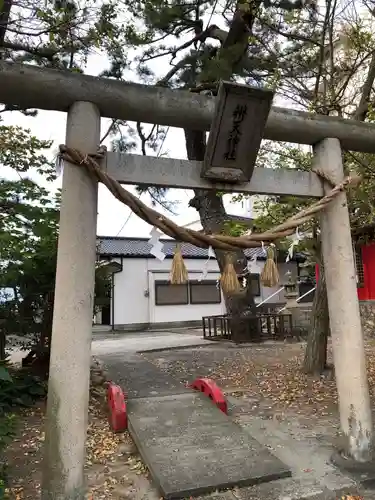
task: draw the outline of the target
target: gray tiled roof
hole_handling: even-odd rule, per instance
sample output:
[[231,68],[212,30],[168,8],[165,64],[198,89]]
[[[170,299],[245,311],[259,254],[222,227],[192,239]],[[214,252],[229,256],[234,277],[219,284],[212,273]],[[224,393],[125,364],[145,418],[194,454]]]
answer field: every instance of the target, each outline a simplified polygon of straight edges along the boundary
[[[152,258],[154,257],[150,254],[151,246],[148,242],[148,238],[114,237],[99,237],[97,239],[98,249],[98,253],[102,256],[144,257],[148,257]],[[207,258],[208,254],[208,249],[199,248],[188,243],[182,243],[181,246],[182,255],[186,258]],[[177,242],[174,240],[165,240],[161,239],[160,241],[164,244],[163,250],[167,257],[173,257]],[[259,260],[265,258],[261,248],[254,248],[250,249],[246,249],[245,253],[248,258],[256,256]]]
[[226,214],[225,218],[235,222],[237,222],[235,221],[251,224],[253,223],[254,219],[249,217],[236,215],[232,214]]

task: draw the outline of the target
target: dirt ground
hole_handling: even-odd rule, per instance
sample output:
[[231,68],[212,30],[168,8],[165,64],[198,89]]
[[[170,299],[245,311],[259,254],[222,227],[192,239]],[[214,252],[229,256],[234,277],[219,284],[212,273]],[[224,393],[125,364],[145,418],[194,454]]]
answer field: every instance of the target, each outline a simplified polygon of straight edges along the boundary
[[[159,498],[148,480],[148,474],[138,455],[132,440],[127,432],[116,435],[112,433],[109,427],[105,403],[105,387],[96,387],[91,389],[90,396],[89,421],[87,444],[87,454],[85,468],[88,486],[87,500],[91,500],[128,498],[133,499],[147,498],[149,500],[155,500]],[[20,416],[20,425],[17,437],[5,451],[5,458],[8,465],[8,473],[9,487],[6,491],[6,498],[17,500],[36,500],[40,498],[41,468],[43,453],[45,409],[45,402],[41,402],[33,408],[23,412]]]
[[[295,417],[312,427],[323,420],[335,433],[338,426],[336,385],[332,376],[311,379],[302,373],[301,368],[304,352],[304,344],[267,344],[239,347],[229,344],[215,343],[215,345],[175,351],[151,352],[143,355],[149,360],[185,384],[198,376],[207,376],[214,379],[227,393],[241,399],[244,406],[265,418],[288,418]],[[114,435],[109,428],[105,404],[105,386],[96,386],[91,389],[87,448],[86,473],[89,487],[88,500],[131,498],[138,499],[157,500],[159,496],[149,481],[148,476],[128,433]],[[5,451],[10,485],[7,498],[21,500],[37,500],[40,496],[41,471],[45,402],[24,413],[17,438]],[[366,342],[370,390],[374,404],[375,382],[375,342]],[[329,360],[331,360],[331,351],[329,347]]]
[[[267,343],[240,347],[227,343],[216,342],[213,346],[195,348],[191,350],[168,351],[143,354],[147,359],[185,384],[197,377],[212,377],[226,393],[243,399],[245,403],[251,404],[253,411],[263,417],[278,417],[294,415],[313,424],[317,421],[330,420],[334,427],[338,427],[337,391],[333,373],[329,372],[322,376],[313,378],[305,375],[301,369],[305,350],[305,343]],[[375,341],[366,341],[366,348],[369,382],[372,401],[375,409]],[[328,345],[328,363],[333,363],[331,345]]]

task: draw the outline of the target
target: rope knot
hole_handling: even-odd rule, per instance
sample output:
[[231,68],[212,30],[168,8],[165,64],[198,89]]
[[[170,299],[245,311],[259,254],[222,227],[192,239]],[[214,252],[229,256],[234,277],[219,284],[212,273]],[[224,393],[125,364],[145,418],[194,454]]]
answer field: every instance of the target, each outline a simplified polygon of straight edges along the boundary
[[59,147],[59,156],[63,159],[72,163],[79,165],[86,164],[90,163],[88,158],[100,160],[103,159],[107,152],[107,149],[105,145],[102,145],[98,147],[96,152],[94,153],[83,154],[78,150],[67,146],[62,143]]

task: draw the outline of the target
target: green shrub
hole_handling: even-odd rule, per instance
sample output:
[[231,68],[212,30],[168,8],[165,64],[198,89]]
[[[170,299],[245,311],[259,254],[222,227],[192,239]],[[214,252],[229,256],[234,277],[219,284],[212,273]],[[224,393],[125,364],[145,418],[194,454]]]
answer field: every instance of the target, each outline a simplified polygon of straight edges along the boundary
[[13,414],[8,414],[0,417],[0,451],[4,447],[11,442],[15,434],[16,428],[16,416]]
[[29,373],[25,370],[18,370],[11,373],[4,365],[0,365],[0,416],[13,411],[15,407],[28,407],[33,405],[35,401],[46,395],[46,384],[38,377]]

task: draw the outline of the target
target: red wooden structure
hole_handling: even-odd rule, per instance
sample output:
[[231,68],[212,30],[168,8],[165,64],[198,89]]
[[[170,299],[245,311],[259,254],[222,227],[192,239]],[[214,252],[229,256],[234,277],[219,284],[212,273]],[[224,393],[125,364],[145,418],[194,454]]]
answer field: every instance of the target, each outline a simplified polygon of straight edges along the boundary
[[201,392],[210,398],[213,402],[223,413],[227,414],[227,402],[223,393],[216,383],[212,379],[206,378],[198,378],[191,384],[187,387],[197,390]]
[[120,432],[126,430],[128,422],[127,420],[126,396],[119,385],[109,382],[107,390],[107,401],[109,413],[109,423],[113,432]]
[[[355,248],[355,259],[357,278],[357,291],[359,300],[375,300],[375,243],[371,243]],[[319,275],[319,266],[316,264],[315,272],[317,282]]]

